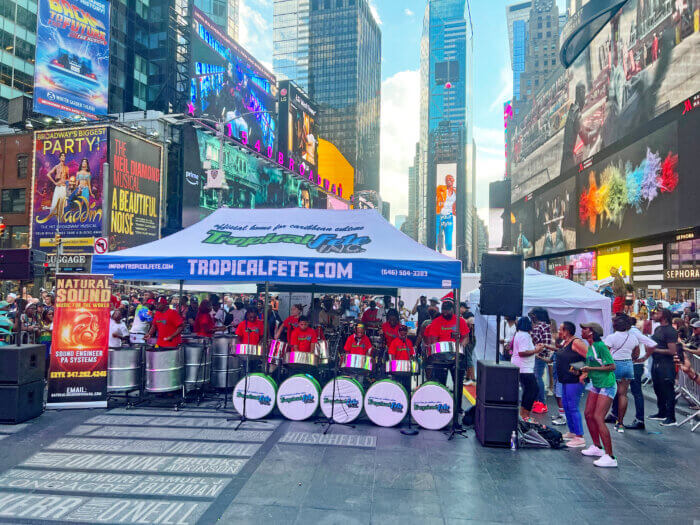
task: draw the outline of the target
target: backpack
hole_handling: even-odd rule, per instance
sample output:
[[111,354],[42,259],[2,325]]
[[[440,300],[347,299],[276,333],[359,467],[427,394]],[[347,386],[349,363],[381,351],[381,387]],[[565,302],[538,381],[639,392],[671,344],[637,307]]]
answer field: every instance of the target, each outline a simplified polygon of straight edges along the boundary
[[521,447],[526,448],[549,448],[558,449],[562,448],[563,444],[562,434],[556,429],[543,425],[528,423],[520,420],[518,425],[519,437],[519,442]]

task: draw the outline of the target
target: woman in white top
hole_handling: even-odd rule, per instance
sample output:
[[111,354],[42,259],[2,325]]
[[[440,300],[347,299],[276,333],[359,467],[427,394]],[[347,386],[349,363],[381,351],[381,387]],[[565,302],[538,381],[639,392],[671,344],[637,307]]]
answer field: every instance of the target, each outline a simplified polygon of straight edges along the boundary
[[535,356],[537,352],[531,338],[530,333],[532,329],[532,323],[528,316],[520,318],[516,325],[517,331],[513,339],[512,348],[512,364],[520,368],[519,378],[523,391],[520,412],[521,417],[527,422],[536,422],[530,417],[530,413],[538,392],[538,386],[536,381],[534,372]]
[[501,323],[501,335],[500,346],[501,358],[505,361],[510,361],[512,354],[512,342],[517,330],[516,325],[516,318],[506,316]]

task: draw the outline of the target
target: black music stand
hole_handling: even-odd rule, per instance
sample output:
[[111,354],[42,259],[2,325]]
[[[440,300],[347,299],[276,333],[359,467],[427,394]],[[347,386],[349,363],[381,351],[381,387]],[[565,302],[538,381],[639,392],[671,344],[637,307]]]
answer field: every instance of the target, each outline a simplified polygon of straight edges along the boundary
[[[334,420],[334,414],[336,393],[336,389],[338,373],[338,365],[339,345],[346,333],[342,332],[336,343],[333,358],[334,362],[333,383],[332,388],[331,411],[330,417],[320,416],[315,422],[315,424],[321,424],[326,426],[322,433],[327,434],[332,425],[338,425],[347,426],[351,428],[355,428],[355,425],[348,423],[341,423]],[[322,398],[319,402],[322,403]]]

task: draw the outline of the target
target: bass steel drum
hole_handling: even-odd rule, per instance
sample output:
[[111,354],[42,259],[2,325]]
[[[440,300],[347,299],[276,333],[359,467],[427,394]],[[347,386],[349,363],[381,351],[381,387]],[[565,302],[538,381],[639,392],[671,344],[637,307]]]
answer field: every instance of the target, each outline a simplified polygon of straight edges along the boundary
[[395,381],[389,379],[385,379],[372,384],[368,389],[364,401],[364,405],[365,411],[369,419],[378,426],[387,427],[392,427],[400,423],[404,418],[408,411],[408,394],[405,388],[400,384]]
[[[233,391],[233,403],[234,407],[239,414],[244,414],[244,397],[245,399],[245,416],[252,420],[264,418],[270,414],[274,408],[276,400],[277,385],[273,378],[261,373],[255,373],[242,378],[236,385]],[[246,391],[246,382],[247,384],[247,394]]]
[[449,424],[453,416],[454,402],[451,392],[443,385],[436,382],[426,382],[419,387],[413,395],[411,402],[411,414],[414,420],[422,427],[429,430],[440,430]]
[[335,385],[335,399],[333,402],[333,380],[329,381],[324,387],[321,394],[321,407],[323,414],[330,419],[333,412],[333,420],[339,423],[350,423],[356,420],[362,412],[364,397],[364,390],[361,384],[356,380],[349,377],[342,376],[337,378]]
[[280,384],[277,394],[277,405],[280,411],[285,418],[295,421],[301,421],[313,416],[319,405],[321,390],[320,384],[314,377],[304,374],[298,374],[288,378]]

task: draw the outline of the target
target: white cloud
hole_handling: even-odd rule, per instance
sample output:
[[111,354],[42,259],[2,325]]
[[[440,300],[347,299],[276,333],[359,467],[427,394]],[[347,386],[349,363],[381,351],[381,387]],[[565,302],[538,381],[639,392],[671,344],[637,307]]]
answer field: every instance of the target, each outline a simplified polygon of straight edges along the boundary
[[499,82],[502,87],[489,107],[489,111],[492,111],[498,108],[502,108],[503,103],[511,99],[512,99],[513,87],[513,74],[511,68],[508,66],[503,66],[499,72]]
[[[259,8],[251,8],[250,3],[251,0],[241,0],[239,7],[239,43],[257,59],[265,64],[272,64],[272,40],[271,35],[272,31],[269,20],[264,16]],[[261,4],[271,10],[271,6],[264,3]],[[256,4],[260,5],[259,0]]]
[[382,21],[379,14],[378,10],[373,0],[370,0],[369,3],[370,10],[375,19],[377,23],[377,24],[382,25]]
[[391,203],[392,222],[394,216],[408,213],[408,168],[412,165],[415,152],[415,146],[419,136],[419,71],[401,71],[382,82],[381,130],[381,194],[383,199]]
[[411,9],[407,8],[404,9],[404,14],[409,17],[413,17],[415,14]]

